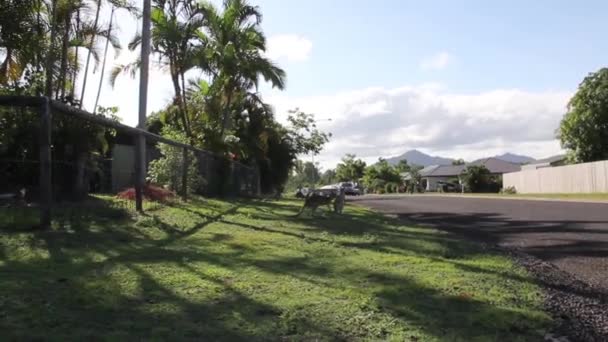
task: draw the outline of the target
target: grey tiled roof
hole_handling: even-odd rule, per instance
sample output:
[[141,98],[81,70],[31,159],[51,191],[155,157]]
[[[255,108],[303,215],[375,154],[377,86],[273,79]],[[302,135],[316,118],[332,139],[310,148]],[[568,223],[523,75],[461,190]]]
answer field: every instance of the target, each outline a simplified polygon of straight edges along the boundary
[[463,165],[436,165],[427,167],[420,171],[420,174],[424,177],[454,177],[460,175],[465,170],[467,166],[478,165],[483,165],[493,174],[499,174],[520,171],[521,167],[520,165],[512,163],[495,158],[484,158],[486,159],[481,159],[474,162]]
[[552,163],[561,161],[566,159],[566,155],[564,154],[562,155],[557,155],[550,157],[542,159],[540,159],[530,163],[531,165],[536,164]]

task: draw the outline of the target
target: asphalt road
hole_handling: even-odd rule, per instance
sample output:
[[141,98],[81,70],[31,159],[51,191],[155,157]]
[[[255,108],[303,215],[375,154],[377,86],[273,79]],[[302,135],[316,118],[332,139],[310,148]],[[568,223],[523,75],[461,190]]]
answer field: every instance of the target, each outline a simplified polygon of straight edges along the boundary
[[475,239],[500,246],[515,248],[555,265],[559,268],[603,292],[608,294],[608,203],[585,203],[554,201],[522,200],[428,196],[368,196],[348,199],[354,202],[382,212],[396,215],[404,220],[450,231],[469,239]]

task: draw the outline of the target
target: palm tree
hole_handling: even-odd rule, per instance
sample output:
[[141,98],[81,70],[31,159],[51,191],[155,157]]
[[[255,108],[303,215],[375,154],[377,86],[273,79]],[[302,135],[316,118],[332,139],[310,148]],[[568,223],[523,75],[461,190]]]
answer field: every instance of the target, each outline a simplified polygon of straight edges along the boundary
[[241,91],[248,92],[258,88],[259,82],[261,77],[279,89],[284,89],[286,76],[284,71],[263,55],[266,48],[266,39],[260,27],[262,15],[258,6],[251,5],[245,0],[225,0],[221,15],[211,3],[203,3],[201,7],[205,20],[205,34],[199,37],[205,50],[204,58],[199,59],[202,69],[208,72],[213,79],[213,82],[221,85],[224,108],[222,116],[221,136],[223,137],[230,123],[231,111],[240,112],[239,108],[234,108],[235,99]]
[[[87,40],[88,44],[87,47],[88,51],[86,60],[85,65],[85,69],[83,79],[83,83],[80,96],[80,106],[82,106],[85,94],[88,77],[88,72],[90,64],[91,58],[93,55],[93,51],[95,44],[96,40],[96,36],[92,36]],[[115,8],[127,9],[126,10],[134,15],[139,15],[139,10],[128,0],[106,0],[112,7],[112,11],[113,13]],[[101,0],[92,0],[96,6],[96,12],[93,22],[92,26],[94,30],[98,29],[100,13],[103,1]]]
[[[94,107],[93,108],[93,113],[95,114],[97,110],[99,100],[103,83],[105,72],[106,63],[108,50],[110,43],[110,37],[112,30],[112,26],[114,17],[114,13],[116,8],[113,5],[111,12],[109,25],[108,30],[108,35],[106,38],[106,42],[103,60],[102,64],[101,75],[97,94]],[[86,79],[86,74],[85,77]]]
[[28,65],[34,65],[37,53],[37,49],[43,49],[44,45],[37,44],[38,37],[37,14],[40,9],[39,2],[35,0],[9,0],[0,3],[0,51],[4,55],[4,59],[0,61],[0,85],[2,85],[19,80]]
[[110,30],[96,25],[88,19],[82,19],[78,14],[81,10],[86,12],[87,4],[81,0],[67,0],[59,3],[55,17],[59,29],[62,33],[61,44],[61,50],[58,77],[56,98],[67,99],[66,95],[74,92],[75,84],[71,82],[68,85],[68,74],[71,75],[69,79],[73,79],[73,75],[79,71],[79,62],[76,57],[77,53],[80,48],[86,48],[89,54],[94,58],[96,65],[100,62],[100,54],[96,45],[90,46],[87,42],[96,40],[100,37],[104,37],[113,46],[116,51],[120,51],[121,47],[120,43],[117,37],[111,34]]
[[[199,48],[196,44],[203,21],[202,15],[197,5],[191,1],[185,0],[155,0],[152,12],[151,52],[158,57],[158,66],[169,71],[174,89],[174,103],[179,109],[179,118],[181,126],[188,137],[192,137],[187,111],[185,73],[195,66],[194,60],[196,52]],[[114,85],[119,74],[129,71],[133,77],[140,64],[139,59],[129,64],[116,66],[111,73],[110,83]],[[132,40],[128,47],[131,51],[138,49],[141,43],[141,37],[138,33]]]

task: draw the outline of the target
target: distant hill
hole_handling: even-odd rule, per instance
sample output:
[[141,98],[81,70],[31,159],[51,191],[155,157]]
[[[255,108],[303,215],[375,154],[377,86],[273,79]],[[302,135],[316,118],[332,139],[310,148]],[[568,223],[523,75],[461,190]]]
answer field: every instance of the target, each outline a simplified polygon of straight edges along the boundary
[[431,156],[417,150],[410,150],[399,156],[394,157],[386,159],[389,164],[393,165],[397,164],[401,160],[406,159],[410,165],[419,165],[425,167],[431,165],[451,165],[453,160],[449,158],[444,158],[436,156]]
[[505,153],[505,154],[497,156],[494,157],[496,158],[505,161],[518,164],[522,164],[529,163],[535,161],[535,159],[528,156],[509,153]]
[[[425,167],[431,165],[451,165],[454,159],[435,156],[431,156],[429,155],[414,149],[406,152],[403,154],[395,157],[387,158],[388,164],[395,165],[401,160],[406,159],[410,165],[419,165]],[[508,153],[507,153],[493,157],[501,160],[517,164],[529,163],[535,161],[535,159],[528,156]]]

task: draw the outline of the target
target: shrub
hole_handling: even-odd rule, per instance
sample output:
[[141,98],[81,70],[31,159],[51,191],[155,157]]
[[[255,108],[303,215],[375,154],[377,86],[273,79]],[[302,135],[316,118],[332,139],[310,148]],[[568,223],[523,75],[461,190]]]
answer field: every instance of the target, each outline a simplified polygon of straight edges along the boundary
[[511,186],[501,189],[501,193],[504,194],[516,194],[517,192],[515,187]]
[[386,193],[394,193],[398,192],[399,184],[394,182],[390,182],[386,184],[384,189]]
[[[148,175],[152,183],[159,184],[168,188],[173,191],[181,191],[182,187],[183,155],[183,148],[179,147],[175,147],[167,144],[158,144],[162,157],[156,160],[151,161],[149,167]],[[188,151],[187,192],[192,193],[198,190],[206,181],[199,175],[197,158],[192,151]],[[167,126],[162,129],[163,137],[180,142],[184,143],[188,142],[185,134],[174,129],[169,126]]]
[[[165,202],[174,197],[175,197],[175,193],[164,188],[153,185],[145,185],[143,191],[144,197],[150,200],[160,202]],[[117,198],[129,200],[135,200],[135,188],[129,188],[117,194]]]
[[[485,166],[481,165],[472,165],[474,166],[469,166],[465,169],[464,169],[460,175],[463,184],[466,190],[472,192],[481,192],[488,189],[489,185],[491,182],[491,176],[490,171]],[[498,189],[495,190],[498,191]]]

